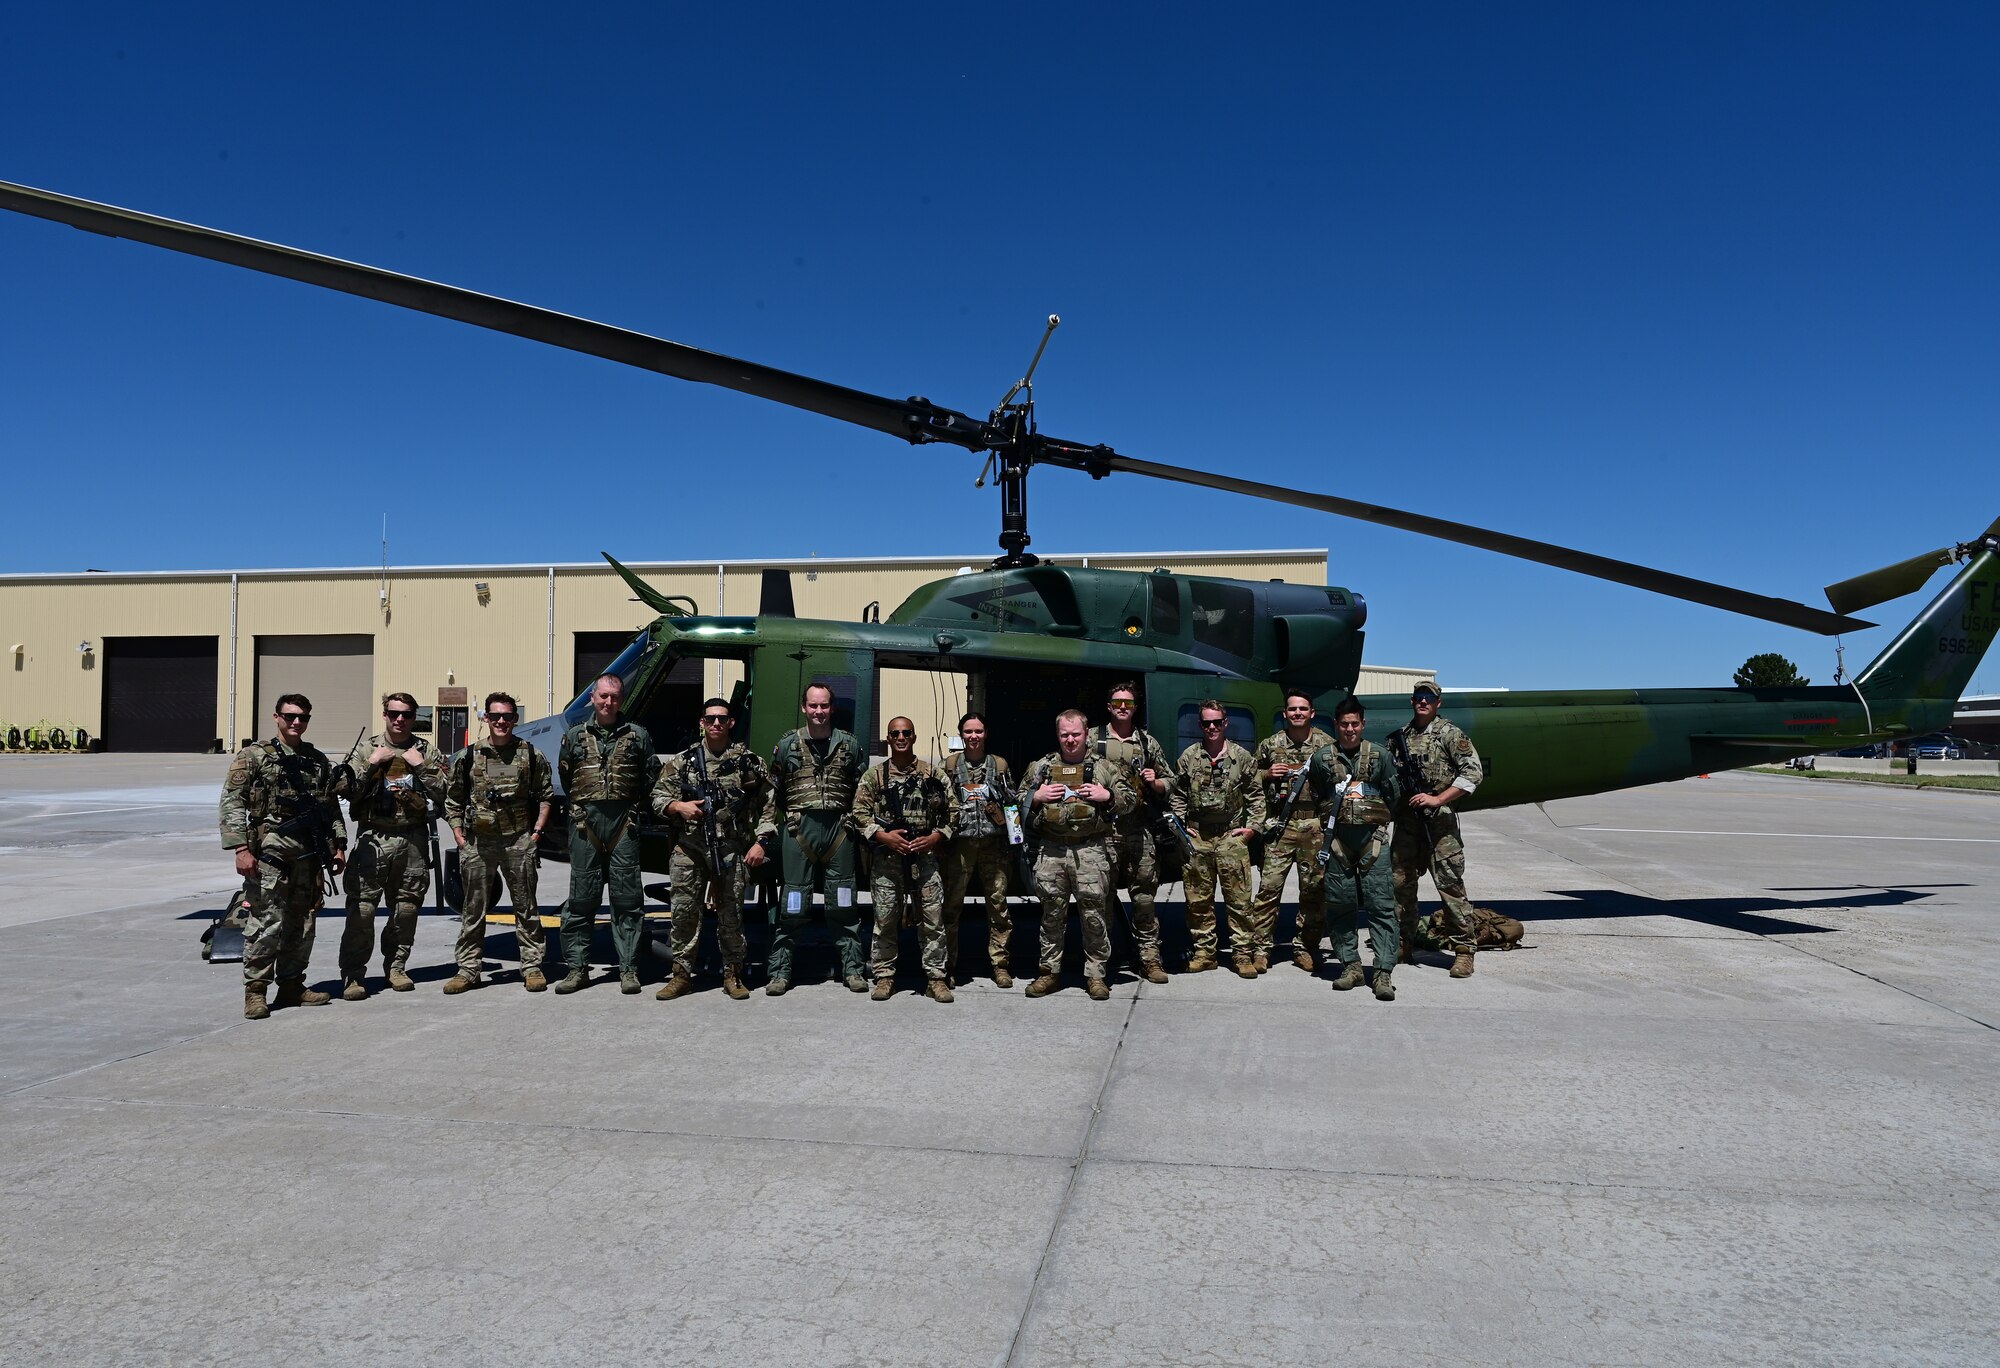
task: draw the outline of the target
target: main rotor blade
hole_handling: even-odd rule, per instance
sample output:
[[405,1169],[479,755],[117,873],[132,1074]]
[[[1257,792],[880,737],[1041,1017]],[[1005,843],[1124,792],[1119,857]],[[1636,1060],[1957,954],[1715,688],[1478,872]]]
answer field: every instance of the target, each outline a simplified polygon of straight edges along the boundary
[[1876,624],[1805,605],[1564,547],[1442,519],[1323,494],[1143,460],[1097,449],[1081,468],[1128,472],[1300,506],[1480,548],[1825,635],[1863,629]]
[[1838,612],[1852,612],[1913,593],[1929,581],[1938,569],[1954,562],[1954,548],[1945,546],[1825,587],[1825,593],[1829,603]]
[[212,229],[0,180],[0,207],[115,238],[122,238],[392,304],[696,382],[716,385],[918,442],[942,441],[974,450],[986,449],[986,423],[920,399],[894,400],[606,324],[436,282]]

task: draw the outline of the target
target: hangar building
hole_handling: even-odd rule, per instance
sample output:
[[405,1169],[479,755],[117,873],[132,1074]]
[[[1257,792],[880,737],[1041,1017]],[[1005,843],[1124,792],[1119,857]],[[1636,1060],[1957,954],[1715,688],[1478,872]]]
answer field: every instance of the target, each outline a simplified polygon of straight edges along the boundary
[[[379,725],[379,695],[397,689],[416,696],[436,740],[455,749],[487,691],[510,691],[528,716],[547,715],[567,704],[653,617],[606,563],[585,563],[0,575],[0,645],[11,653],[0,675],[0,726],[83,728],[108,750],[196,752],[267,736],[278,694],[307,692],[315,704],[309,738],[325,750],[344,749],[361,727]],[[965,557],[633,563],[631,567],[662,593],[691,598],[703,613],[756,613],[763,570],[789,570],[799,617],[854,621],[873,611],[887,615],[917,586],[987,562],[984,552]],[[1051,562],[1134,570],[1167,569],[1253,580],[1327,584],[1325,549],[1050,555]],[[946,710],[925,696],[922,678],[885,682],[882,705],[926,720]],[[1397,692],[1429,670],[1365,669],[1362,692]],[[717,679],[696,681],[701,662],[687,661],[687,683],[727,695],[736,665],[716,663]]]

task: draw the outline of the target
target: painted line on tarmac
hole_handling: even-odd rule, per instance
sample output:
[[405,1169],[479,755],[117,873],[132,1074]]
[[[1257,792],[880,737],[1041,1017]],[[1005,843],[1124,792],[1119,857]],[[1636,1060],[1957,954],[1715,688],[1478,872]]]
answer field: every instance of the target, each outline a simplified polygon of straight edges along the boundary
[[1624,834],[1664,834],[1720,837],[1824,839],[1850,841],[1874,841],[2000,844],[2000,838],[1968,838],[1890,835],[1855,835],[1820,833],[1799,833],[1657,829],[1613,828],[1587,825],[1560,828],[1564,830]]

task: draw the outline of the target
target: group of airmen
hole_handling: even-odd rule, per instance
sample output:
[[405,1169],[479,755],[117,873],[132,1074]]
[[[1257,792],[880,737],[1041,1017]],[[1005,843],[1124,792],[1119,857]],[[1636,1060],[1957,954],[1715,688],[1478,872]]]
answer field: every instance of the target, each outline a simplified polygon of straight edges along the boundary
[[[533,993],[550,987],[537,887],[537,847],[552,816],[557,778],[569,800],[570,887],[559,924],[563,995],[590,985],[589,948],[607,883],[621,991],[638,994],[643,918],[639,826],[650,813],[671,832],[671,973],[655,996],[668,1001],[692,992],[702,915],[713,910],[727,996],[748,998],[742,906],[752,872],[777,861],[765,994],[780,997],[795,983],[798,938],[820,896],[843,985],[880,1001],[893,996],[902,926],[915,923],[927,996],[953,1002],[960,910],[970,889],[987,901],[987,969],[998,988],[1012,987],[1010,873],[1018,866],[1040,909],[1039,954],[1027,997],[1057,992],[1070,900],[1080,911],[1086,993],[1109,998],[1112,917],[1123,889],[1141,977],[1168,982],[1156,906],[1163,841],[1182,844],[1189,974],[1220,967],[1216,893],[1227,907],[1234,972],[1251,979],[1271,967],[1282,891],[1295,871],[1299,888],[1295,965],[1392,1002],[1394,968],[1422,948],[1450,952],[1454,979],[1472,975],[1477,936],[1454,805],[1474,791],[1484,772],[1472,741],[1440,715],[1435,685],[1414,687],[1411,720],[1380,745],[1363,738],[1364,707],[1351,696],[1336,707],[1329,736],[1307,692],[1286,692],[1282,727],[1250,751],[1228,738],[1228,711],[1213,699],[1200,705],[1200,739],[1171,761],[1157,738],[1137,726],[1137,685],[1113,685],[1102,725],[1072,708],[1056,717],[1056,749],[1015,776],[989,748],[985,717],[970,711],[959,722],[960,749],[936,764],[917,757],[914,722],[891,718],[882,762],[834,721],[834,690],[816,681],[802,692],[803,725],[782,736],[768,762],[732,737],[737,720],[726,699],[703,703],[698,742],[661,758],[644,726],[623,717],[623,680],[606,674],[592,684],[591,717],[566,731],[554,762],[515,735],[519,704],[497,691],[483,703],[490,735],[449,760],[413,732],[417,704],[407,692],[384,697],[383,728],[335,762],[303,739],[312,708],[299,693],[277,700],[274,736],[238,751],[221,794],[221,837],[243,879],[245,1017],[332,1000],[305,984],[318,908],[339,879],[347,907],[339,959],[343,999],[368,998],[367,966],[378,949],[388,988],[410,992],[409,955],[435,860],[433,802],[441,803],[462,867],[460,926],[447,995],[480,985],[491,895],[503,881],[514,908],[523,986]],[[1443,902],[1436,919],[1419,918],[1417,887],[1428,872]],[[858,899],[858,845],[869,847],[870,908]],[[1367,925],[1373,974],[1363,972],[1357,929]],[[350,852],[341,799],[357,828]]]

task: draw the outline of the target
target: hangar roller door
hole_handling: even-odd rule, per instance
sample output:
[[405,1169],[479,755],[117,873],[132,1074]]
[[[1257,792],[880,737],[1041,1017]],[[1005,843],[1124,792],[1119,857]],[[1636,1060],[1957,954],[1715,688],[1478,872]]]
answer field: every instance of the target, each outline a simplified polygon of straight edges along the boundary
[[366,634],[326,634],[322,635],[273,635],[256,637],[256,702],[253,725],[243,727],[245,734],[264,739],[272,734],[276,698],[285,693],[301,693],[311,699],[313,715],[306,738],[337,760],[344,756],[360,728],[379,729],[379,708],[374,687],[373,637]]
[[196,753],[210,750],[215,740],[218,690],[218,637],[107,637],[104,642],[103,740],[107,751]]

